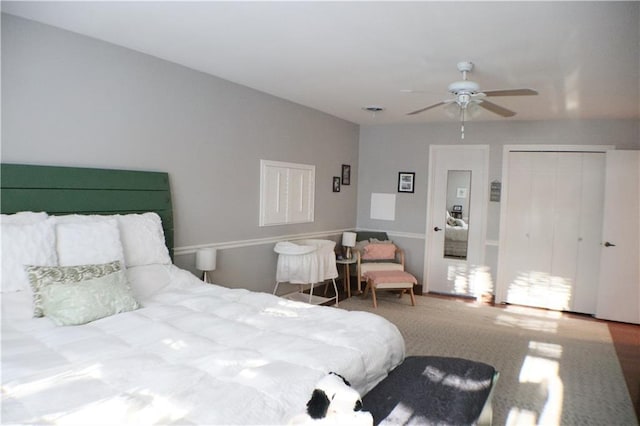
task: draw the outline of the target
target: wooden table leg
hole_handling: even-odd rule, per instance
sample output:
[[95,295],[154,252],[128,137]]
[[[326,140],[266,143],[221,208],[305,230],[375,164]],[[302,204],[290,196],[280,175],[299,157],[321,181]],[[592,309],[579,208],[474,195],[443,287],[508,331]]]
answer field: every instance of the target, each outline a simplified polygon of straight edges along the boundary
[[347,263],[345,263],[344,268],[344,273],[345,275],[344,282],[346,286],[346,288],[347,294],[349,298],[351,297],[350,284],[350,277],[349,264]]

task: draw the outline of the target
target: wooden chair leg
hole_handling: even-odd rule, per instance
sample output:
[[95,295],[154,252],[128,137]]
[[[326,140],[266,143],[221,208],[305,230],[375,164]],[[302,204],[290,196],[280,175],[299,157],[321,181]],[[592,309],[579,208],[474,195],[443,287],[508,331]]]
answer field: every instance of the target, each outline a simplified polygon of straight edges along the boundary
[[367,281],[367,283],[365,287],[364,291],[362,295],[363,298],[367,296],[369,290],[371,285],[369,281]]
[[[376,308],[377,308],[376,290],[374,285],[371,285],[371,289],[373,301],[373,307]],[[369,284],[368,285],[369,287]]]
[[412,304],[412,306],[415,306],[416,302],[415,304],[415,298],[413,288],[412,286],[409,290]]

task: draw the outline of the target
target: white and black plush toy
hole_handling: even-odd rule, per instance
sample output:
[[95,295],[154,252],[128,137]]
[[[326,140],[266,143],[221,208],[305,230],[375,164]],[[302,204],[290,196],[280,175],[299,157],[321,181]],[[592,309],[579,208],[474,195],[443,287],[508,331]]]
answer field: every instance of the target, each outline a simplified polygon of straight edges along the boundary
[[349,382],[343,377],[336,373],[330,373],[318,382],[307,405],[307,412],[292,419],[289,425],[315,425],[372,426],[374,417],[368,412],[362,411],[362,402],[359,393],[351,387]]

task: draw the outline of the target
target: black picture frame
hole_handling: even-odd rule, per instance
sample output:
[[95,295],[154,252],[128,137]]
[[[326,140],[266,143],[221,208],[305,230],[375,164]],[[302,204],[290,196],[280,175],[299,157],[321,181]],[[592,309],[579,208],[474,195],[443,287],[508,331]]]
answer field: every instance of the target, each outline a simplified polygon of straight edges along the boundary
[[342,167],[341,178],[341,184],[344,185],[350,185],[351,166],[347,164],[343,164]]
[[333,179],[333,192],[340,192],[341,180],[342,179],[338,176],[334,176]]
[[399,172],[398,177],[398,187],[397,191],[401,193],[414,193],[415,172]]
[[452,212],[462,212],[462,205],[453,205],[452,210]]

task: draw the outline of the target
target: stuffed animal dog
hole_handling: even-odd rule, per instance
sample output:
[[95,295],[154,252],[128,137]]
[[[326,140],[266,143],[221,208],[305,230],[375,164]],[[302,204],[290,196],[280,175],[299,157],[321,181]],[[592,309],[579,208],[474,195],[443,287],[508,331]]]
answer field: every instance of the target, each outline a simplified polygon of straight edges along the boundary
[[356,426],[373,426],[373,418],[370,413],[362,411],[362,402],[359,393],[351,387],[349,382],[343,377],[335,373],[330,373],[318,382],[307,405],[307,413],[297,416],[291,420],[290,425],[333,425]]

